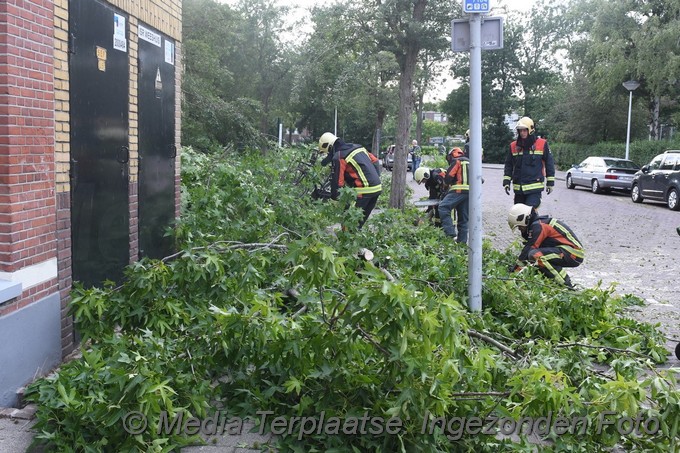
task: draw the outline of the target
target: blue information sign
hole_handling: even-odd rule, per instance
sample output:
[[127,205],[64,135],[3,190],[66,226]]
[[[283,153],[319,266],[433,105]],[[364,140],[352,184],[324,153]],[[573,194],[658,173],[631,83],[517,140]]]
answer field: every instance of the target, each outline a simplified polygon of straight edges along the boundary
[[490,12],[490,0],[463,0],[463,6],[464,12],[469,13],[486,13]]

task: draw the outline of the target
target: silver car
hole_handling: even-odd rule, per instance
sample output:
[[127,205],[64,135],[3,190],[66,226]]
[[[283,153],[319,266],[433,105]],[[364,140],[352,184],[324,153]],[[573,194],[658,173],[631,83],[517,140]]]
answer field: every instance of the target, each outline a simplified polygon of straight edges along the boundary
[[[383,167],[390,171],[392,171],[394,164],[395,145],[390,145],[387,150],[384,156],[383,161]],[[407,171],[411,171],[412,167],[412,157],[409,152],[407,155]]]
[[619,190],[630,191],[632,184],[634,174],[641,168],[631,160],[608,157],[598,157],[592,156],[587,158],[578,165],[574,165],[567,171],[566,178],[566,185],[569,190],[579,186],[589,187],[593,193],[600,193],[608,191],[612,189]]

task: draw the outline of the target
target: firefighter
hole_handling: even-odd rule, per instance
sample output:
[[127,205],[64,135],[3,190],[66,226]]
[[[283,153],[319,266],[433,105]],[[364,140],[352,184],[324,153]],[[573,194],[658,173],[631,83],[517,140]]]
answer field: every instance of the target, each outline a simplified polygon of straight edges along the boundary
[[[415,173],[415,181],[420,185],[424,180],[425,184],[425,188],[428,189],[429,193],[428,199],[433,200],[440,200],[446,193],[446,186],[444,182],[445,176],[445,170],[441,168],[430,169],[426,167],[419,167]],[[428,206],[426,211],[437,226],[441,226],[441,219],[440,219],[438,206]]]
[[330,132],[325,132],[319,139],[319,150],[333,156],[332,161],[331,198],[337,201],[339,188],[346,186],[354,188],[357,194],[356,207],[362,209],[364,216],[358,227],[361,228],[374,208],[381,192],[381,183],[379,173],[379,160],[362,146],[357,144],[346,143]]
[[[456,238],[457,242],[467,243],[468,230],[469,204],[469,191],[468,170],[469,160],[464,156],[464,152],[459,148],[453,148],[447,157],[447,161],[450,165],[445,174],[444,183],[449,187],[448,191],[442,200],[439,205],[439,212],[441,219],[444,232],[449,237]],[[451,213],[455,209],[458,221],[458,233],[453,223]]]
[[514,205],[510,210],[508,216],[508,223],[512,231],[517,227],[526,243],[518,258],[520,262],[534,263],[543,274],[572,289],[574,289],[569,277],[563,267],[578,267],[584,260],[584,250],[579,240],[570,228],[564,223],[548,216],[539,217],[535,207],[520,203]]
[[534,122],[528,117],[521,117],[516,125],[517,140],[511,142],[505,162],[503,184],[505,192],[509,195],[511,183],[514,194],[514,204],[521,203],[538,208],[541,202],[541,196],[544,186],[548,195],[552,192],[555,182],[555,171],[553,158],[546,140],[535,136]]
[[469,150],[470,133],[470,129],[467,129],[464,135],[465,141],[464,150],[465,156],[469,158],[470,157]]

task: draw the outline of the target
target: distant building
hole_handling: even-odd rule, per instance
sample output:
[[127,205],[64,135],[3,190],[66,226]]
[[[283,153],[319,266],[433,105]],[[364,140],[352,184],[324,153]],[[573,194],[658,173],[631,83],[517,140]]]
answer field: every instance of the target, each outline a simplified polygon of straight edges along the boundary
[[428,120],[440,123],[446,123],[447,121],[447,117],[445,113],[436,112],[432,111],[427,111],[423,112],[423,118],[424,120]]
[[514,112],[512,112],[512,113],[504,115],[504,122],[508,127],[510,130],[514,130],[517,122],[518,121],[520,117],[518,113]]
[[282,139],[292,145],[296,144],[305,143],[309,142],[311,138],[311,134],[306,128],[299,132],[297,128],[291,133],[290,129],[286,129],[285,134]]

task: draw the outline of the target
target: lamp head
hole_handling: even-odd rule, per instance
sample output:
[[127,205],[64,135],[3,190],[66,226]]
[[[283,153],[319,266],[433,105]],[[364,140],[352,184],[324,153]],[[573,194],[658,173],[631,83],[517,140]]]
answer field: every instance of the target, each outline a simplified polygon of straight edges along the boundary
[[622,84],[626,89],[630,91],[634,91],[636,89],[640,86],[640,83],[634,80],[631,80],[627,81]]

